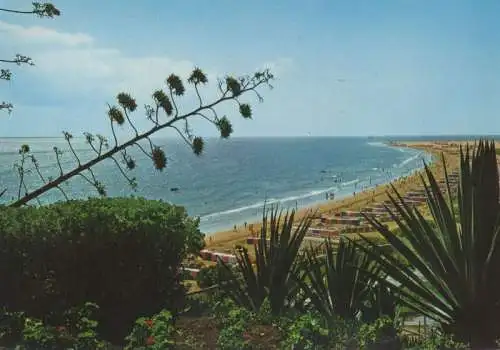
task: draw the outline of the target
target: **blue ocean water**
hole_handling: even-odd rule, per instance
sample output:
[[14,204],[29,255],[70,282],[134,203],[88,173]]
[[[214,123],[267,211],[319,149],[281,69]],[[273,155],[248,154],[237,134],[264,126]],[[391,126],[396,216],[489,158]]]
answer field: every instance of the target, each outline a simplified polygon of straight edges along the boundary
[[[186,145],[177,139],[158,139],[154,142],[165,149],[168,159],[167,168],[161,172],[154,169],[152,162],[137,150],[131,151],[137,162],[137,168],[128,173],[137,178],[139,185],[136,192],[132,191],[112,161],[106,161],[95,168],[94,172],[97,178],[104,183],[110,196],[127,196],[132,194],[152,199],[161,199],[186,207],[190,215],[201,217],[201,230],[208,233],[259,219],[264,203],[280,203],[285,207],[301,207],[324,201],[326,193],[333,192],[338,199],[363,189],[387,182],[398,177],[408,175],[423,165],[422,158],[429,162],[431,156],[415,149],[390,147],[379,140],[364,138],[324,138],[304,137],[300,138],[236,138],[227,140],[213,139],[207,140],[205,151],[201,157],[196,157]],[[39,163],[42,176],[46,179],[57,176],[59,171],[52,147],[56,146],[65,151],[61,157],[63,170],[71,169],[75,162],[64,140],[58,138],[30,139],[7,138],[0,140],[0,187],[9,189],[2,199],[7,200],[17,197],[19,178],[13,166],[20,158],[18,150],[22,143],[29,144]],[[62,187],[74,197],[86,197],[97,194],[82,178],[77,177]],[[91,158],[92,152],[82,139],[75,139],[74,145],[75,151],[83,161]],[[59,191],[53,190],[41,198],[42,204],[63,199]],[[39,175],[34,171],[26,177],[27,188],[32,189],[40,183]],[[170,190],[178,187],[178,191]]]

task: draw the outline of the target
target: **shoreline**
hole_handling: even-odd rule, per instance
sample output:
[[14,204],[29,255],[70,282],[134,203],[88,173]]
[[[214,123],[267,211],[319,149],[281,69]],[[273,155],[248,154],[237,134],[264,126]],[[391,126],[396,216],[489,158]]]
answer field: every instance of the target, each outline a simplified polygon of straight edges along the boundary
[[[382,179],[371,175],[342,183],[337,184],[337,190],[333,186],[319,190],[315,190],[306,194],[291,194],[292,197],[286,197],[279,199],[272,199],[268,202],[263,201],[259,203],[258,209],[255,203],[248,206],[250,207],[237,208],[231,207],[221,213],[236,211],[245,208],[254,208],[253,212],[257,211],[257,214],[238,218],[234,218],[216,226],[210,228],[210,222],[206,230],[201,229],[207,238],[221,232],[225,232],[234,231],[234,225],[239,229],[244,228],[245,224],[260,222],[263,208],[278,205],[280,208],[299,211],[304,209],[321,206],[346,199],[352,197],[353,193],[360,194],[388,184],[401,178],[408,177],[423,169],[422,160],[425,160],[427,164],[432,164],[435,160],[435,156],[431,153],[424,150],[412,149],[418,153],[411,155],[412,160],[419,160],[419,165],[411,168],[403,167],[393,171],[401,174],[394,174],[391,170],[385,174],[386,178]],[[381,141],[376,143],[381,147],[386,147],[407,152],[402,149],[409,148],[391,144],[392,141]],[[334,193],[336,199],[325,199],[325,196],[330,193]],[[372,178],[374,181],[372,185]]]
[[[393,179],[389,182],[377,185],[354,194],[334,200],[324,201],[300,208],[296,211],[295,220],[299,220],[310,212],[316,212],[318,215],[335,212],[342,210],[358,210],[362,208],[367,204],[375,201],[379,202],[387,199],[387,192],[393,192],[390,185],[394,186],[402,195],[421,184],[420,177],[424,169],[423,166],[416,169],[410,174]],[[411,148],[423,151],[427,154],[431,156],[431,162],[427,164],[439,178],[444,174],[441,159],[441,152],[445,157],[449,172],[458,167],[458,160],[455,154],[457,149],[452,141],[445,142],[446,148],[442,146],[444,142],[436,141],[392,141],[384,143],[390,147],[403,148]],[[253,222],[249,222],[245,228],[242,224],[237,226],[237,230],[231,229],[218,231],[205,236],[207,248],[228,251],[235,245],[243,243],[249,235],[260,231],[261,220]],[[448,148],[448,143],[452,144],[451,148]]]

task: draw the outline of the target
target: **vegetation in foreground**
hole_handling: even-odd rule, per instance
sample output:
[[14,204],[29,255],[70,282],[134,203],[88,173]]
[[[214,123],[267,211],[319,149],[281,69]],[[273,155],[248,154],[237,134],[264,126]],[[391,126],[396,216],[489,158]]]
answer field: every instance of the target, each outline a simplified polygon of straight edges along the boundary
[[[344,238],[337,247],[326,240],[323,246],[308,249],[302,254],[297,248],[310,224],[310,216],[305,217],[298,226],[293,225],[295,212],[284,213],[272,208],[264,213],[260,241],[255,247],[256,262],[252,264],[245,249],[237,249],[238,264],[231,266],[223,262],[198,274],[199,285],[209,290],[187,296],[181,281],[182,261],[191,253],[200,249],[204,242],[196,221],[188,217],[183,209],[160,202],[141,199],[96,199],[56,204],[37,208],[5,208],[1,209],[2,254],[5,262],[0,269],[2,307],[0,345],[25,349],[68,349],[109,348],[111,344],[127,349],[205,348],[232,349],[423,349],[494,348],[500,333],[497,272],[499,255],[497,248],[498,176],[494,143],[481,142],[474,150],[466,149],[461,155],[461,179],[456,199],[441,193],[431,172],[424,179],[433,220],[431,224],[418,210],[409,208],[400,197],[392,198],[396,209],[392,216],[399,226],[398,233],[388,230],[376,220],[371,221],[389,243],[389,250],[366,238],[353,241]],[[435,322],[420,331],[405,321],[414,316],[425,316]]]
[[[198,89],[208,81],[201,70],[195,68],[188,80],[200,100],[200,107],[182,114],[177,110],[176,101],[187,90],[177,75],[167,77],[167,91],[154,91],[153,104],[146,107],[146,115],[151,122],[151,130],[138,131],[129,116],[138,106],[129,94],[117,94],[117,106],[110,106],[108,113],[113,136],[115,125],[129,125],[132,132],[130,139],[120,144],[89,133],[84,135],[95,155],[94,159],[85,161],[73,152],[70,132],[64,135],[76,164],[74,169],[49,180],[40,175],[37,161],[27,145],[21,146],[18,170],[20,181],[16,200],[0,210],[1,287],[0,345],[22,349],[88,349],[109,348],[111,344],[129,349],[205,348],[236,349],[266,348],[325,349],[423,349],[494,348],[500,333],[500,283],[496,278],[500,268],[498,245],[499,181],[494,143],[481,142],[477,148],[461,152],[461,181],[457,198],[452,198],[441,193],[429,168],[425,181],[432,224],[418,210],[409,208],[399,196],[391,199],[397,209],[392,218],[398,223],[398,232],[387,230],[378,220],[367,218],[389,244],[390,250],[368,237],[353,242],[344,238],[336,248],[327,240],[321,248],[311,248],[302,255],[298,249],[311,222],[308,216],[294,229],[294,211],[283,215],[275,209],[265,213],[260,242],[255,248],[255,265],[244,248],[237,250],[238,264],[230,267],[222,262],[215,268],[200,274],[200,286],[210,287],[210,294],[187,296],[181,282],[182,263],[188,254],[199,251],[204,243],[196,221],[188,217],[183,209],[160,202],[141,199],[95,199],[55,204],[38,208],[20,207],[51,189],[63,190],[58,186],[78,174],[103,195],[106,188],[94,177],[92,166],[106,159],[112,159],[129,184],[135,188],[136,182],[125,173],[136,165],[125,149],[136,146],[149,156],[159,171],[166,166],[166,155],[148,139],[156,130],[174,128],[197,155],[203,150],[203,141],[187,127],[182,131],[174,125],[228,100],[237,102],[242,117],[251,118],[251,107],[238,99],[246,92],[256,92],[257,87],[268,84],[274,78],[267,70],[248,77],[227,77],[218,84],[220,95],[213,103],[203,103]],[[404,318],[410,315],[424,315],[435,322],[433,329],[413,335]],[[33,3],[33,11],[0,10],[49,17],[59,16],[61,12],[50,3]],[[217,127],[224,139],[232,133],[229,119],[200,115]],[[40,176],[41,186],[31,190],[25,180],[29,171]],[[2,63],[32,64],[30,57],[18,55]],[[2,68],[0,79],[11,80],[12,73]],[[13,110],[11,102],[1,102],[0,109]],[[59,165],[60,150],[53,149]],[[122,157],[124,169],[114,156]]]

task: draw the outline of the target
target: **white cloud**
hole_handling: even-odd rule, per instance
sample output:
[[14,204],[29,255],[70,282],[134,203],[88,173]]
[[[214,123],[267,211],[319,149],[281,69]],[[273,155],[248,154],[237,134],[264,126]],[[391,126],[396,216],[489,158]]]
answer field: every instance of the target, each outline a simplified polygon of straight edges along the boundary
[[77,46],[85,44],[92,44],[93,38],[87,34],[79,33],[62,33],[49,28],[38,26],[24,27],[20,25],[12,24],[0,20],[0,33],[5,37],[9,37],[17,41],[22,41],[23,43],[30,44],[36,43],[41,44],[52,44],[68,46]]
[[[65,112],[55,113],[45,109],[48,118],[43,133],[50,134],[52,130],[86,129],[89,124],[99,127],[107,127],[105,116],[106,102],[112,103],[116,94],[122,91],[128,92],[137,99],[139,106],[151,102],[151,93],[156,89],[163,87],[167,76],[173,72],[186,79],[195,66],[194,62],[161,55],[140,56],[127,54],[116,48],[102,47],[98,46],[98,40],[87,34],[62,32],[42,27],[25,27],[0,21],[0,33],[5,33],[4,38],[13,54],[19,52],[30,55],[37,66],[29,70],[29,76],[37,76],[43,84],[43,88],[46,93],[71,102],[71,107],[64,107]],[[208,100],[212,100],[217,95],[216,78],[222,75],[203,65],[203,62],[196,62],[205,71],[211,84],[200,92]],[[270,68],[275,75],[279,77],[292,66],[292,59],[280,58],[260,66],[260,68]],[[194,91],[188,88],[186,97],[177,103],[182,111],[198,103]],[[228,110],[229,115],[234,112],[230,105],[221,107],[221,111]],[[137,121],[140,128],[148,121],[144,118]],[[18,114],[27,114],[29,110],[19,109]],[[37,101],[32,100],[33,109],[37,107]],[[39,45],[32,45],[36,41]],[[44,95],[38,98],[45,99]],[[25,41],[20,38],[29,39]]]
[[91,90],[97,93],[114,94],[119,91],[128,91],[132,93],[142,95],[146,90],[148,95],[156,88],[161,87],[168,74],[175,73],[184,77],[190,73],[195,65],[191,62],[186,60],[177,61],[166,57],[128,57],[115,49],[103,49],[91,47],[82,48],[55,50],[50,50],[33,55],[40,74],[49,75],[51,80],[61,88],[67,87],[77,91],[87,92]]
[[34,60],[36,67],[32,72],[42,78],[52,89],[81,96],[82,94],[98,96],[102,96],[104,100],[120,91],[129,91],[139,97],[149,96],[153,90],[164,85],[165,78],[173,72],[184,78],[188,76],[194,67],[194,63],[187,60],[179,60],[164,56],[129,56],[114,48],[99,47],[93,37],[87,34],[62,32],[44,27],[24,27],[20,25],[0,21],[0,31],[4,36],[14,54],[18,52],[29,54]]
[[[37,69],[30,71],[42,78],[53,91],[79,96],[86,95],[102,96],[103,101],[121,91],[128,91],[138,98],[148,98],[153,90],[164,86],[165,78],[172,73],[177,74],[183,78],[187,78],[196,64],[190,60],[176,59],[166,56],[130,56],[115,48],[99,47],[96,39],[87,34],[63,32],[46,27],[36,26],[25,27],[20,25],[0,21],[0,30],[14,54],[18,52],[29,54],[34,60]],[[269,68],[278,77],[291,68],[294,62],[288,58],[280,58],[264,64],[260,68]],[[195,62],[204,69],[210,81],[214,82],[216,77],[221,75],[203,66],[203,62]]]

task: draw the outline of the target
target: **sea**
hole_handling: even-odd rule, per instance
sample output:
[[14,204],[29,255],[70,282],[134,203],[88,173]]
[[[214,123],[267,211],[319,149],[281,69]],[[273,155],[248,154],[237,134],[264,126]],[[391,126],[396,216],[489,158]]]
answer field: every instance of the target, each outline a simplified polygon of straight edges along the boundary
[[[398,138],[338,137],[279,137],[273,138],[234,138],[226,140],[215,138],[207,139],[203,156],[196,156],[184,142],[175,138],[153,139],[154,143],[164,149],[167,156],[167,167],[162,171],[156,170],[151,160],[137,148],[129,151],[136,161],[136,169],[126,172],[127,176],[137,178],[138,187],[133,191],[112,159],[95,165],[93,173],[106,187],[108,196],[137,196],[165,201],[186,207],[189,215],[200,217],[200,230],[208,234],[261,219],[264,206],[279,205],[283,208],[300,208],[327,201],[327,194],[334,194],[335,199],[341,199],[358,192],[411,174],[422,167],[424,163],[433,161],[431,155],[416,149],[389,146],[388,141]],[[73,152],[78,156],[81,162],[91,159],[94,153],[84,139],[73,138],[73,151],[62,138],[0,138],[0,189],[8,189],[0,200],[6,202],[16,199],[18,195],[34,189],[49,179],[78,165]],[[85,198],[98,195],[83,177],[78,176],[61,186],[66,194],[73,198]],[[18,150],[22,144],[28,144],[38,164],[38,172],[30,159],[24,159],[24,167],[30,171],[23,176],[26,189],[20,183],[18,167],[23,162]],[[59,189],[53,189],[29,204],[35,205],[65,200]],[[53,147],[61,151],[58,164]],[[399,139],[425,141],[425,137]],[[458,139],[434,136],[429,139]],[[121,158],[117,156],[116,161],[121,164]],[[85,173],[88,180],[92,174]]]

